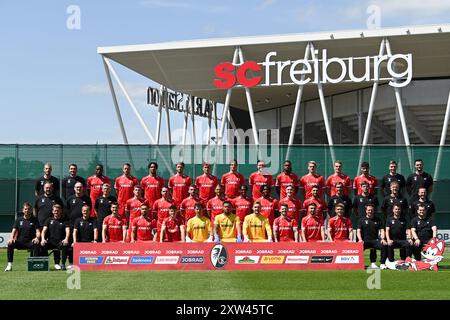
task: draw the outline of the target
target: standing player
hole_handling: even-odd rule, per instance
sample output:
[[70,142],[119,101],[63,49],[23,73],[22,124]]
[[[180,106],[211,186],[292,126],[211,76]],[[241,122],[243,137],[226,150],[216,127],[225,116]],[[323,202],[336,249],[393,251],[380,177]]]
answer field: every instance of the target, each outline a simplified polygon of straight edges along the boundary
[[280,209],[280,206],[284,203],[288,205],[288,215],[291,219],[295,219],[296,221],[300,221],[300,219],[303,215],[302,212],[303,208],[302,203],[299,199],[295,198],[294,193],[294,189],[291,185],[286,188],[287,195],[285,198],[280,200],[278,209]]
[[35,184],[35,196],[37,197],[41,197],[44,193],[44,184],[47,182],[51,182],[53,185],[53,193],[59,197],[60,184],[58,179],[55,177],[51,175],[52,171],[52,166],[49,162],[44,165],[43,172],[44,170],[44,175],[37,180]]
[[334,209],[335,211],[335,215],[329,219],[328,224],[328,240],[332,242],[337,241],[353,241],[353,229],[351,220],[347,217],[345,217],[345,206],[341,203],[337,203]]
[[399,182],[393,180],[390,184],[390,194],[384,198],[383,203],[382,201],[381,209],[383,213],[385,218],[392,215],[392,209],[395,204],[396,204],[400,205],[402,217],[405,217],[408,211],[408,204],[406,198],[403,197],[399,192],[400,187]]
[[340,203],[344,205],[344,216],[348,218],[350,217],[353,206],[351,199],[346,195],[343,193],[344,189],[344,185],[340,182],[335,183],[335,194],[329,199],[328,204],[328,213],[331,218],[335,215],[335,204]]
[[317,163],[314,161],[308,161],[308,173],[301,178],[300,183],[303,196],[303,199],[307,199],[311,198],[312,194],[312,186],[318,186],[319,190],[319,197],[323,199],[323,195],[325,186],[325,182],[324,177],[316,173],[317,167]]
[[238,167],[238,164],[236,160],[232,160],[230,163],[230,171],[224,174],[221,179],[221,183],[224,187],[225,191],[225,197],[229,200],[233,199],[239,196],[240,192],[240,188],[245,184],[245,178],[242,174],[237,171]]
[[279,201],[273,197],[272,198],[271,191],[271,187],[268,185],[264,185],[261,187],[261,191],[263,195],[263,196],[256,200],[257,201],[261,204],[260,211],[261,214],[269,220],[269,224],[273,225],[273,220],[274,222],[275,217],[278,213],[279,207]]
[[377,180],[375,176],[370,175],[370,170],[369,163],[365,162],[364,161],[361,165],[361,173],[359,176],[355,177],[353,185],[354,193],[356,195],[360,195],[362,192],[361,184],[364,182],[367,182],[369,186],[369,190],[368,191],[370,195],[376,196]]
[[432,176],[423,170],[424,165],[423,164],[423,160],[417,159],[415,162],[415,166],[416,172],[408,176],[406,183],[406,189],[411,198],[411,203],[417,200],[418,189],[424,187],[429,195],[433,190],[433,180]]
[[161,191],[161,193],[162,197],[158,200],[154,202],[152,210],[152,217],[156,219],[157,221],[157,239],[159,239],[160,234],[163,220],[171,215],[169,213],[169,208],[173,205],[175,205],[174,201],[172,200],[170,192],[168,188],[167,187],[163,187]]
[[155,219],[152,218],[150,212],[149,207],[146,201],[141,204],[140,209],[140,216],[134,219],[130,224],[130,229],[132,229],[132,232],[130,240],[131,243],[134,243],[138,241],[157,241],[156,234],[156,228],[157,228]]
[[400,259],[405,261],[406,257],[411,257],[413,241],[411,239],[411,231],[408,222],[401,215],[402,207],[398,204],[393,204],[393,211],[392,215],[387,217],[385,230],[386,234],[387,244],[387,254],[389,261],[394,261],[394,248],[400,248]]
[[12,271],[12,267],[14,254],[14,249],[28,249],[32,250],[33,256],[39,256],[39,248],[41,233],[41,228],[38,221],[32,214],[32,206],[29,202],[25,202],[22,208],[23,216],[16,219],[13,225],[11,236],[7,243],[8,247],[7,252],[7,258],[8,262],[5,271]]
[[214,196],[216,186],[219,185],[218,178],[214,176],[210,173],[211,169],[210,164],[205,161],[202,166],[203,174],[195,179],[195,186],[197,187],[200,200],[201,200],[203,205],[206,206],[209,200],[213,198]]
[[78,169],[77,165],[73,163],[69,165],[69,176],[65,177],[62,181],[62,197],[66,200],[75,193],[74,188],[76,183],[78,182],[82,183],[84,189],[85,187],[86,189],[86,183],[85,179],[77,175]]
[[192,183],[192,179],[188,176],[183,174],[185,166],[183,162],[176,163],[176,174],[171,177],[168,182],[168,188],[170,189],[174,203],[177,207],[181,204],[184,199],[188,197],[188,189]]
[[189,196],[181,202],[180,209],[181,217],[185,225],[187,221],[195,216],[195,210],[194,208],[197,203],[201,203],[201,201],[198,197],[197,194],[197,190],[195,186],[191,185],[188,190],[188,192]]
[[310,203],[315,203],[316,205],[316,214],[323,217],[325,219],[327,215],[328,208],[328,204],[319,196],[319,187],[317,186],[312,186],[311,193],[311,197],[305,200],[303,204],[304,208],[307,208]]
[[339,182],[343,187],[341,191],[343,195],[348,196],[350,195],[351,189],[352,188],[351,181],[350,177],[346,175],[342,172],[342,168],[343,166],[342,161],[338,160],[337,159],[334,163],[334,174],[331,175],[327,178],[326,182],[326,186],[329,197],[333,197],[337,192],[337,191],[336,187]]
[[377,254],[376,250],[381,250],[381,263],[380,268],[385,270],[385,263],[387,256],[387,243],[385,239],[385,232],[382,221],[377,217],[375,215],[375,208],[373,204],[366,204],[366,212],[365,216],[361,218],[358,222],[357,231],[357,236],[358,242],[364,242],[364,250],[370,249],[370,263],[371,261],[370,269],[378,269],[378,266],[376,264]]
[[267,218],[260,213],[261,205],[257,200],[253,205],[253,213],[246,216],[243,225],[243,232],[244,242],[272,242],[272,232],[271,227]]
[[261,187],[264,185],[268,185],[271,187],[274,185],[273,178],[270,174],[265,172],[264,167],[265,169],[265,162],[261,160],[257,162],[257,171],[253,173],[249,176],[249,183],[250,187],[252,190],[252,197],[254,201],[262,196],[261,191]]
[[44,184],[44,194],[37,199],[36,198],[34,209],[34,214],[38,219],[40,226],[43,226],[47,219],[52,216],[53,209],[53,205],[58,204],[62,207],[63,203],[59,196],[55,195],[53,192],[53,184],[49,181]]
[[390,186],[391,182],[396,181],[398,182],[399,186],[399,194],[403,196],[405,191],[406,182],[404,176],[398,173],[397,172],[397,162],[393,160],[392,159],[389,163],[389,173],[382,178],[381,185],[380,187],[382,191],[384,197],[388,196],[389,195],[391,191]]
[[[109,184],[105,183],[102,187],[102,196],[96,199],[94,207],[94,211],[97,218],[97,225],[100,229],[103,224],[103,221],[105,217],[111,214],[111,205],[113,202],[117,202],[117,198],[111,195],[110,196],[111,191],[111,187]],[[101,236],[101,230],[99,233],[99,242],[103,241],[102,240]]]
[[87,205],[83,205],[82,210],[82,218],[75,219],[73,230],[73,243],[84,242],[92,242],[96,243],[98,240],[99,231],[98,233],[97,220],[94,218],[90,217],[91,212],[91,208]]
[[317,213],[316,203],[312,202],[307,207],[308,214],[302,219],[301,226],[302,242],[312,242],[323,241],[325,240],[324,221],[323,217]]
[[131,175],[131,166],[129,163],[125,163],[122,168],[123,174],[115,179],[114,187],[116,190],[118,201],[119,207],[119,211],[118,211],[120,215],[124,216],[126,204],[129,199],[133,197],[133,191],[135,186],[140,184],[139,183],[138,179]]
[[426,209],[424,205],[420,203],[417,210],[417,216],[412,219],[411,224],[411,229],[412,239],[414,242],[413,250],[414,256],[416,260],[421,260],[421,252],[424,246],[433,238],[437,238],[437,227],[433,217],[426,214]]
[[177,216],[177,210],[176,206],[172,205],[169,209],[169,217],[164,219],[162,223],[160,238],[160,242],[185,242],[186,238],[186,231],[185,224],[184,220]]
[[215,216],[222,213],[223,211],[223,201],[224,203],[225,199],[223,196],[223,189],[221,185],[217,185],[215,189],[216,196],[208,201],[207,204],[207,212],[212,222],[213,221],[214,221]]
[[155,162],[149,162],[148,169],[149,175],[143,178],[142,179],[140,184],[144,192],[144,197],[148,202],[150,208],[152,208],[154,202],[160,198],[161,194],[161,189],[165,186],[165,182],[163,178],[157,175],[158,164]]
[[211,220],[203,215],[203,205],[200,203],[195,205],[196,216],[191,219],[187,222],[186,233],[186,242],[212,242],[213,234]]
[[[87,179],[87,192],[91,199],[91,204],[95,204],[97,198],[99,198],[102,194],[102,188],[103,184],[107,184],[111,187],[111,182],[109,178],[108,177],[103,175],[103,165],[99,164],[97,164],[95,168],[95,174],[91,176]],[[92,213],[95,213],[94,209]]]
[[230,201],[233,205],[235,212],[236,216],[239,217],[239,221],[244,221],[245,217],[249,214],[251,214],[253,202],[253,200],[246,195],[248,190],[248,188],[245,184],[240,187],[240,196],[237,197]]
[[298,231],[298,222],[294,219],[289,218],[287,214],[288,210],[288,205],[285,203],[280,206],[280,216],[274,220],[273,227],[273,233],[275,242],[299,242]]
[[140,185],[136,185],[133,191],[134,197],[128,200],[127,200],[125,208],[125,216],[128,223],[128,232],[126,241],[128,242],[131,240],[132,226],[133,221],[141,215],[141,208],[142,204],[147,204],[148,208],[149,206],[148,202],[142,195],[142,189]]
[[361,194],[358,195],[354,197],[353,205],[354,211],[355,216],[359,219],[364,218],[366,214],[366,206],[370,204],[371,205],[376,209],[379,205],[377,197],[375,197],[369,193],[369,184],[365,181],[364,180],[361,184]]
[[109,215],[103,220],[102,231],[102,235],[103,243],[112,242],[124,242],[126,237],[127,229],[127,223],[123,217],[118,214],[118,203],[114,201],[111,205],[111,215]]
[[287,186],[294,186],[294,194],[296,198],[300,183],[298,176],[292,172],[292,164],[290,160],[286,160],[283,164],[283,171],[276,178],[276,182],[275,184],[277,193],[281,200],[287,196],[286,189]]
[[214,242],[242,242],[241,233],[240,218],[236,215],[232,213],[233,208],[231,202],[227,200],[223,204],[223,213],[215,216],[214,223]]

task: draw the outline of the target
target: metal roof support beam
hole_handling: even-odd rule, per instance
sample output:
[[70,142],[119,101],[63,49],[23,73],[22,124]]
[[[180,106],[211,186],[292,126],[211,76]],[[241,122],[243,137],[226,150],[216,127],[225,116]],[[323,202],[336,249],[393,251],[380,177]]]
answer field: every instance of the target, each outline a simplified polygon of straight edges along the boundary
[[189,96],[188,99],[188,104],[184,114],[183,132],[182,143],[184,145],[186,145],[187,129],[188,122],[188,118],[190,107],[191,100]]
[[[162,101],[159,102],[158,111],[157,121],[156,132],[156,141],[158,145],[160,142],[160,131],[161,127],[162,111]],[[159,90],[160,92],[160,98],[161,100],[163,96],[162,94],[163,90],[163,86],[161,85]]]
[[424,144],[433,144],[435,139],[429,132],[423,124],[417,120],[416,116],[411,112],[405,108],[404,113],[405,119],[407,119],[408,123],[409,126],[414,128],[414,131],[417,136],[421,139]]
[[195,120],[194,103],[194,97],[192,96],[190,96],[190,100],[192,121],[192,139],[193,145],[196,145],[196,139],[195,124]]
[[[226,116],[229,110],[230,102],[231,98],[232,88],[229,88],[227,91],[223,110],[221,120],[220,135],[219,139],[218,144],[223,144],[223,136],[226,123]],[[233,59],[232,61],[233,65],[237,65],[239,51],[239,47],[236,47],[233,55]]]
[[171,137],[170,117],[169,107],[168,105],[169,101],[168,96],[168,92],[166,87],[164,87],[163,90],[165,93],[163,96],[165,101],[164,102],[164,106],[166,113],[166,120],[167,132],[168,142],[170,146],[172,144]]

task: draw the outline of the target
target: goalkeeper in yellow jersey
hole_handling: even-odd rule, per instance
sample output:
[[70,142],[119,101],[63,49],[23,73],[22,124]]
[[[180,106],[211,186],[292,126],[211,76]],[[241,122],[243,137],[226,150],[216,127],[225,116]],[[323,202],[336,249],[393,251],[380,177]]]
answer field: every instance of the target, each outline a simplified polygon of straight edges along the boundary
[[223,201],[223,213],[215,216],[214,223],[214,242],[242,242],[240,221],[239,217],[232,213],[233,208],[230,201]]
[[244,242],[272,242],[272,232],[270,224],[267,218],[260,213],[261,205],[259,201],[256,201],[253,205],[253,213],[245,217],[243,225],[243,230]]

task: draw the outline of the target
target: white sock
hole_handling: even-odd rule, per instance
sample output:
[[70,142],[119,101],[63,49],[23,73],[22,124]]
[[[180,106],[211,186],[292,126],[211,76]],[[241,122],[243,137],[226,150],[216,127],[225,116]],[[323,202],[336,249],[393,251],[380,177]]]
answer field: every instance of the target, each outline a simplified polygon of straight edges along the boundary
[[8,262],[7,265],[9,267],[13,266],[12,265],[12,262]]

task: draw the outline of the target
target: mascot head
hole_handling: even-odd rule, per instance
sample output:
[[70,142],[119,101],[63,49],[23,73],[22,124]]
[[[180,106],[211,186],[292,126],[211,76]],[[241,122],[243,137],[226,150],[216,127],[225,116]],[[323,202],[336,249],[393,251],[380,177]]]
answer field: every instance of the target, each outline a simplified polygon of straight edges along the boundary
[[444,250],[445,244],[444,246],[444,241],[433,238],[425,245],[421,254],[425,258],[432,261],[437,260],[442,260],[444,254]]

